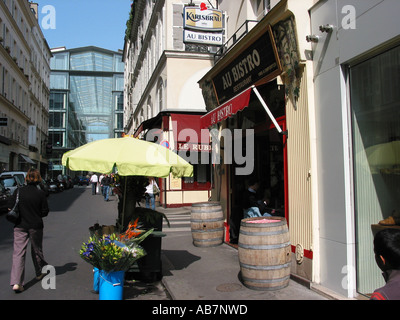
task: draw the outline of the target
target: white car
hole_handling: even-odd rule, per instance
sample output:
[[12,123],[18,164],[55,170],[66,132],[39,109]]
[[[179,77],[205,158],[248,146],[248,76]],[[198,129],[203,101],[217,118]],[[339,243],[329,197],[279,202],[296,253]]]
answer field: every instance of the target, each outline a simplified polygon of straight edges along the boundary
[[0,174],[0,177],[11,177],[15,176],[18,180],[21,185],[23,185],[25,184],[25,180],[27,173],[28,172],[18,171],[5,171]]

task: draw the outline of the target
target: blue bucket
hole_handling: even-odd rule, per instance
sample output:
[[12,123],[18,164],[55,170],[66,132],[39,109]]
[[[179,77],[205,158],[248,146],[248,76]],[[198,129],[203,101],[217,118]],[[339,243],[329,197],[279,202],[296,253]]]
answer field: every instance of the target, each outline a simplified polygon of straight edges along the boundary
[[99,285],[99,300],[123,300],[123,291],[124,277],[125,271],[119,271],[107,273],[100,269],[99,278],[100,278]]
[[100,279],[99,276],[100,270],[98,268],[94,267],[93,272],[93,290],[94,292],[99,293],[99,283]]

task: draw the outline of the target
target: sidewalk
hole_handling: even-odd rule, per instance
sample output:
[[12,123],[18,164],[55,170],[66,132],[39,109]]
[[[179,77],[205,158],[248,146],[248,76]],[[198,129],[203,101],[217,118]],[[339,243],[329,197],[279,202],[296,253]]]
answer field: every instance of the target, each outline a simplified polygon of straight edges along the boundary
[[[283,289],[274,291],[260,291],[248,289],[239,280],[238,250],[226,244],[215,247],[202,248],[193,246],[191,232],[183,222],[184,226],[180,232],[169,232],[167,226],[162,230],[168,235],[162,239],[162,253],[163,277],[161,281],[167,292],[162,292],[162,287],[156,282],[154,296],[149,299],[198,300],[327,300],[326,297],[290,279],[289,286]],[[184,215],[190,214],[190,208],[167,209],[156,208],[167,215],[171,214],[175,217],[180,214]]]

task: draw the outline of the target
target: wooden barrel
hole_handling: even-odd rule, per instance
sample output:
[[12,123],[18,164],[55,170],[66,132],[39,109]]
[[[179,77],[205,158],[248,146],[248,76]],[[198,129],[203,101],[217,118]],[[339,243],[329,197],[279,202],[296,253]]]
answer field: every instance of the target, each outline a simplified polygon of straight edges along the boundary
[[196,203],[192,205],[191,210],[191,228],[193,240],[193,244],[198,247],[211,247],[220,245],[223,243],[224,229],[224,220],[222,208],[219,202],[204,202],[202,203]]
[[241,280],[246,287],[256,290],[276,290],[284,288],[289,285],[290,275],[291,247],[289,233],[285,218],[275,217],[258,217],[254,218],[249,218],[241,220],[241,225],[239,233],[238,251],[241,275]]

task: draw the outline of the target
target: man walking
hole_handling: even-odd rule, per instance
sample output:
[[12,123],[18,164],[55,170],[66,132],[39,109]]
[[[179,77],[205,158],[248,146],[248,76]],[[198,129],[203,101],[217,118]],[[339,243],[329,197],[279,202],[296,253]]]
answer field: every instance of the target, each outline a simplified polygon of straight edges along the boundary
[[101,182],[102,188],[103,188],[102,190],[104,198],[105,201],[109,201],[109,188],[111,183],[111,179],[109,175],[107,173],[103,178]]
[[90,180],[91,185],[92,183],[92,195],[96,195],[96,189],[98,181],[98,178],[95,172],[91,177]]

